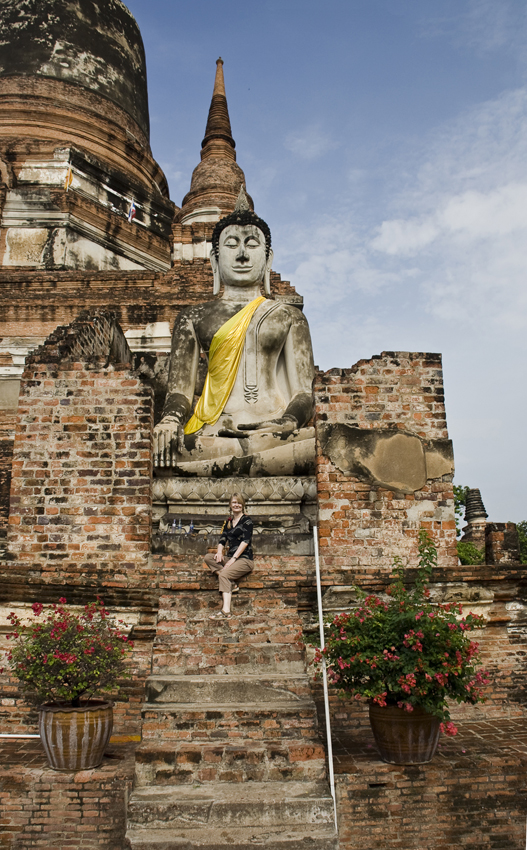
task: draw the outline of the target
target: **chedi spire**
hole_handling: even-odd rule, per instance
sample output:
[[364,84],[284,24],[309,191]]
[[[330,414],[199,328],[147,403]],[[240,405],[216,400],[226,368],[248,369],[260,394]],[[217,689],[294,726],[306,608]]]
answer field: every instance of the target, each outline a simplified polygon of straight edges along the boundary
[[216,63],[217,67],[213,92],[204,138],[202,142],[201,159],[213,156],[223,155],[235,159],[235,142],[232,135],[224,82],[223,67],[223,61],[220,56]]
[[470,524],[477,520],[484,521],[488,516],[483,503],[480,491],[478,488],[472,488],[467,491],[465,506],[465,521]]
[[[235,143],[232,133],[226,96],[223,69],[223,61],[220,57],[216,63],[216,71],[213,92],[201,152],[201,160],[193,172],[190,189],[183,199],[181,211],[177,219],[183,223],[190,223],[194,221],[216,221],[233,211],[241,187],[245,188],[245,175],[236,162]],[[252,199],[247,195],[249,207],[253,208]]]

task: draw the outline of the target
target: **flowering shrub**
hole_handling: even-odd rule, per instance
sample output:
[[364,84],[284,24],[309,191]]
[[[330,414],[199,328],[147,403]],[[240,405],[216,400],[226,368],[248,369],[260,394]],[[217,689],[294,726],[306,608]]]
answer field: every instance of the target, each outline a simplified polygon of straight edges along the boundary
[[328,666],[328,679],[346,694],[365,698],[381,706],[390,705],[412,711],[414,707],[419,707],[440,718],[442,731],[454,735],[458,731],[450,719],[447,699],[475,704],[483,700],[482,689],[489,681],[487,673],[477,669],[479,645],[470,638],[470,631],[484,626],[483,618],[472,614],[459,618],[462,608],[454,603],[436,605],[431,603],[426,581],[437,564],[437,551],[427,532],[421,531],[419,542],[420,563],[413,589],[406,589],[404,582],[404,568],[398,558],[394,565],[394,579],[389,589],[387,602],[374,595],[368,596],[358,589],[359,606],[350,613],[339,614],[326,627],[326,646],[322,653],[318,649],[314,660],[320,665],[324,657]]
[[113,625],[101,600],[86,605],[80,613],[75,613],[64,607],[67,600],[61,598],[58,605],[54,604],[46,609],[41,603],[34,603],[32,609],[36,621],[25,629],[16,614],[10,613],[9,618],[14,631],[6,637],[14,642],[6,656],[10,669],[22,683],[22,688],[40,703],[48,702],[76,707],[80,706],[80,698],[89,699],[99,692],[113,689],[119,678],[126,677],[126,657],[133,644],[118,626]]

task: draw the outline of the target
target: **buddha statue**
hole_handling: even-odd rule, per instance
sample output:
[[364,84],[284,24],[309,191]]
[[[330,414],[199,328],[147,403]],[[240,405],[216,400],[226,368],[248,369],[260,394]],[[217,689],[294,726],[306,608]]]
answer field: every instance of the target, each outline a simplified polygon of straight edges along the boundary
[[[211,255],[215,296],[223,289],[222,297],[180,311],[173,329],[167,392],[162,418],[154,432],[154,466],[173,475],[221,477],[225,476],[296,475],[312,474],[314,463],[314,429],[307,426],[312,416],[312,383],[314,370],[309,327],[303,314],[297,307],[270,298],[271,236],[268,226],[250,209],[242,188],[235,210],[217,223],[213,233]],[[197,386],[201,351],[208,355],[208,369],[203,388]],[[201,396],[192,412],[195,393]]]

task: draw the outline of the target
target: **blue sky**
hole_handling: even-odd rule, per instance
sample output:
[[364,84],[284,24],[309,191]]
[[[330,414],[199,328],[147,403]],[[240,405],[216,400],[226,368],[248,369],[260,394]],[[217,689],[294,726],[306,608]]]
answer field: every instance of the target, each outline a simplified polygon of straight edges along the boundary
[[272,227],[276,269],[304,295],[317,364],[322,368],[347,367],[384,350],[443,352],[448,426],[456,457],[456,483],[480,488],[491,521],[527,519],[523,484],[527,471],[524,437],[527,400],[527,3],[516,0],[263,0],[257,4],[234,0],[126,0],[143,33],[148,65],[152,151],[168,177],[172,199],[180,205],[199,157],[218,55],[223,57],[229,112],[238,155],[257,211]]

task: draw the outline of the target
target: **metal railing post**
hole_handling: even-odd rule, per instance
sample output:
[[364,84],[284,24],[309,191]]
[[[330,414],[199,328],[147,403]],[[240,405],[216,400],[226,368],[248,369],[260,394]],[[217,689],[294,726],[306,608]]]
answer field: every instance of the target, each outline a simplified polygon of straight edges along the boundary
[[[331,730],[329,699],[327,677],[327,672],[325,658],[322,656],[323,684],[324,700],[326,723],[326,728],[330,787],[334,805],[334,812],[335,828],[338,832],[336,795],[335,788]],[[313,529],[316,574],[318,613],[321,651],[325,646],[321,583],[318,540],[318,530],[316,525]]]

